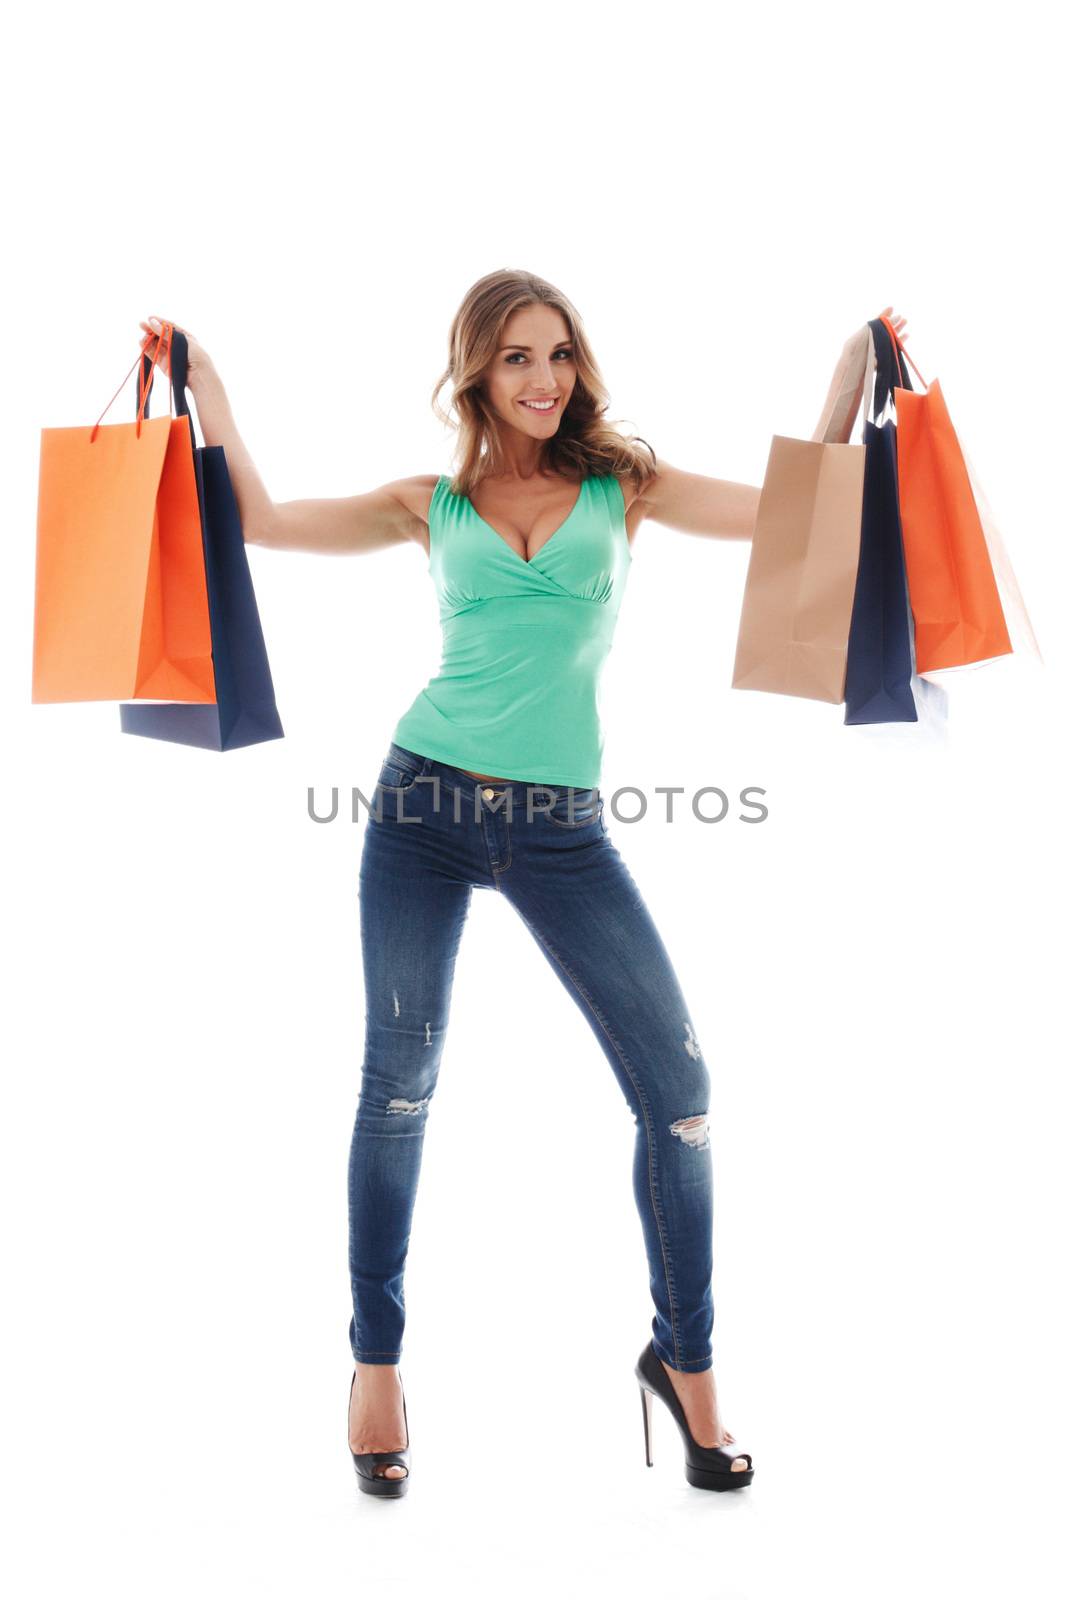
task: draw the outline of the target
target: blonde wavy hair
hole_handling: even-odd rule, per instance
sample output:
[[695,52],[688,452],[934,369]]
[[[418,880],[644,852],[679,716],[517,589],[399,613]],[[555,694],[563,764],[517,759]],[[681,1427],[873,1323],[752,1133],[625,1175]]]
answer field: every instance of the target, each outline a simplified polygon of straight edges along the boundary
[[[450,484],[453,493],[468,496],[482,478],[503,468],[499,423],[488,405],[481,381],[496,351],[503,326],[514,310],[540,302],[558,310],[565,320],[573,346],[576,375],[574,390],[555,434],[546,444],[544,464],[567,479],[601,475],[634,476],[640,489],[656,472],[656,455],[651,446],[637,435],[624,436],[603,417],[611,399],[576,310],[560,290],[529,271],[502,269],[487,274],[470,287],[453,319],[449,334],[449,363],[432,391],[431,405],[435,415],[458,435],[453,457],[456,469]],[[438,405],[438,395],[450,379],[454,387],[448,413]]]

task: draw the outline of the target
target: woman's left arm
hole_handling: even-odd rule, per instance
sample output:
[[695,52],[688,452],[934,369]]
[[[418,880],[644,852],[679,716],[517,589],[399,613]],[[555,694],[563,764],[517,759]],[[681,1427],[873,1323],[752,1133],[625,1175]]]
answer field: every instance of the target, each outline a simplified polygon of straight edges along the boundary
[[659,459],[654,477],[647,481],[635,503],[639,518],[654,521],[677,531],[709,537],[751,540],[762,487],[708,477],[672,466]]
[[[634,503],[638,509],[638,520],[649,519],[681,532],[723,539],[752,540],[762,487],[709,477],[680,469],[658,460],[656,474],[646,484]],[[866,324],[845,343],[831,386],[831,395],[835,394],[839,376],[851,359],[857,340],[866,346],[867,329]],[[908,336],[901,331],[907,319],[893,314],[891,305],[880,314],[890,319],[902,343]]]

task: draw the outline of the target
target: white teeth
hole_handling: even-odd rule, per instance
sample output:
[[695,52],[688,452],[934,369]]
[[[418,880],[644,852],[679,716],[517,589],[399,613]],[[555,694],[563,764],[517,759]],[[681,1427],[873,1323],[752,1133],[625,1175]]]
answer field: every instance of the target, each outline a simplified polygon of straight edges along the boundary
[[548,410],[553,409],[556,404],[556,400],[545,402],[532,402],[526,401],[520,402],[530,408],[540,410]]

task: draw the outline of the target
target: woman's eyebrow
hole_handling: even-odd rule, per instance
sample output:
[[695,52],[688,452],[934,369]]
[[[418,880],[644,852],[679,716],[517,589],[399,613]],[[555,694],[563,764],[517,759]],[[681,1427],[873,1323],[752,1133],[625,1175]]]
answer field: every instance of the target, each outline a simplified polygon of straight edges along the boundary
[[[529,353],[533,347],[515,344],[507,344],[499,347],[502,349],[515,349]],[[563,345],[571,344],[573,341],[569,339],[565,339],[556,344],[553,349],[561,347]]]

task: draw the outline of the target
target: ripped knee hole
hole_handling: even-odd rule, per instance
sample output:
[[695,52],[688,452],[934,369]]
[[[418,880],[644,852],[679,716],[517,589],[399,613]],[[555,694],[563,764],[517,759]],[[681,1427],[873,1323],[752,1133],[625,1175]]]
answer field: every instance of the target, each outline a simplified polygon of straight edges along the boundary
[[705,1148],[709,1146],[708,1114],[703,1113],[676,1121],[670,1125],[670,1133],[680,1138],[682,1142],[694,1148]]

